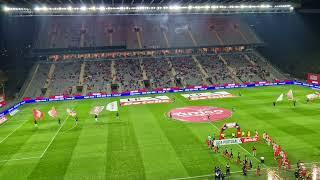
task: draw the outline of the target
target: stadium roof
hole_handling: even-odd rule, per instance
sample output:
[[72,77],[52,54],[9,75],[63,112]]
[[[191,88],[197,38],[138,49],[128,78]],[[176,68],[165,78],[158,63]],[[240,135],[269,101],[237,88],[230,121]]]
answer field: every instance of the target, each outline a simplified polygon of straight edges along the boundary
[[300,0],[47,0],[43,1],[35,0],[0,0],[3,5],[2,9],[8,14],[15,15],[73,15],[92,15],[115,14],[144,14],[151,13],[149,14],[170,13],[207,13],[218,14],[241,13],[259,13],[278,12],[282,13],[291,12],[296,7],[300,7]]
[[272,4],[285,4],[292,3],[299,4],[301,0],[45,0],[41,1],[37,0],[0,0],[0,2],[9,5],[17,5],[27,7],[25,6],[31,7],[35,5],[39,5],[43,4],[50,5],[61,5],[59,6],[74,4],[72,5],[79,4],[83,4],[92,5],[103,4],[111,6],[117,6],[124,5],[122,6],[139,5],[159,6],[177,4],[181,5],[194,4],[205,4],[212,3],[221,5],[222,4],[226,5],[233,4],[261,4],[265,3]]

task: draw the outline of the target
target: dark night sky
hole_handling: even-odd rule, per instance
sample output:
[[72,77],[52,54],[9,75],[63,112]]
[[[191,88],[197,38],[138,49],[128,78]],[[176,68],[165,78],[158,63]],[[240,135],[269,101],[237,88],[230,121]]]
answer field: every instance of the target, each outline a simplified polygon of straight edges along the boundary
[[[260,38],[266,42],[267,46],[261,50],[264,56],[285,71],[292,73],[296,76],[303,78],[307,72],[320,72],[320,20],[319,22],[320,14],[306,14],[292,13],[294,14],[278,15],[271,14],[257,15],[245,15],[244,18],[252,27],[256,31]],[[33,42],[34,28],[34,18],[30,17],[20,18],[10,18],[0,14],[0,69],[6,72],[10,78],[7,87],[11,92],[19,89],[28,71],[32,65],[33,60],[24,57],[30,50],[29,45]],[[303,0],[303,8],[309,8],[316,9],[320,7],[320,0]]]

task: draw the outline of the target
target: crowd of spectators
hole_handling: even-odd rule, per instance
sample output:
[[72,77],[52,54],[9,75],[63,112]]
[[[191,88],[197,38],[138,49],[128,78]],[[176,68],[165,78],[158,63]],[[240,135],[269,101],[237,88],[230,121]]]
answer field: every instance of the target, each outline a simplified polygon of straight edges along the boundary
[[186,83],[185,85],[187,86],[192,85],[202,85],[204,84],[202,76],[202,73],[201,73],[199,68],[195,62],[192,57],[183,57],[179,58],[170,58],[170,60],[176,72],[176,79],[180,79]]
[[68,63],[57,63],[55,69],[54,73],[51,80],[51,90],[50,94],[55,95],[69,95],[75,92],[72,92],[73,86],[79,85],[80,67],[81,63],[66,62]]
[[84,78],[84,82],[87,86],[87,92],[107,92],[108,90],[108,84],[111,84],[112,82],[111,63],[111,61],[99,61],[95,62],[87,62],[85,66]]
[[[176,86],[180,86],[184,87],[188,86],[224,84],[229,83],[236,83],[237,79],[233,76],[233,72],[242,83],[248,82],[265,81],[271,81],[278,76],[268,70],[259,56],[251,52],[243,51],[245,52],[221,53],[217,54],[213,53],[199,53],[194,60],[192,56],[179,56],[155,57],[153,58],[147,57],[139,59],[128,59],[89,61],[55,62],[56,66],[52,78],[50,82],[46,82],[51,64],[47,63],[40,64],[35,79],[32,80],[32,86],[25,96],[32,97],[42,95],[41,90],[44,86],[44,84],[49,83],[49,95],[68,95],[80,92],[76,86],[80,85],[87,86],[85,93],[101,92],[105,92],[109,93],[114,90],[112,84],[117,84],[118,88],[117,91],[129,91],[147,88],[155,89],[156,88],[164,88]],[[85,68],[83,74],[80,78],[81,64],[85,63]],[[112,64],[113,60],[114,66]]]
[[197,57],[197,58],[210,79],[213,85],[214,84],[220,84],[231,83],[234,81],[231,76],[229,71],[227,68],[219,58],[218,55],[213,55],[209,56],[205,55],[207,56],[201,56]]
[[246,57],[247,54],[241,53],[229,53],[227,54],[223,54],[222,57],[226,60],[228,65],[234,69],[236,73],[236,76],[243,82],[252,82],[270,80],[270,73],[260,66],[253,61],[251,59],[249,56]]
[[145,71],[148,78],[152,87],[155,88],[160,88],[171,87],[173,86],[172,81],[172,71],[168,63],[168,59],[158,58],[160,59],[144,59],[143,62]]
[[135,59],[124,59],[126,60],[121,60],[115,61],[116,76],[116,80],[117,82],[121,87],[123,91],[135,90],[143,88],[142,83],[143,78],[139,60]]

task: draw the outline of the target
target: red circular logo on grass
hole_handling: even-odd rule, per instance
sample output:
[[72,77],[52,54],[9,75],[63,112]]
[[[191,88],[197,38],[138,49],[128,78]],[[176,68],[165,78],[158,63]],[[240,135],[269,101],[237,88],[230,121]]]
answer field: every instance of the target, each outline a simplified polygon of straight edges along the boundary
[[190,106],[188,107],[178,108],[170,110],[167,115],[171,118],[182,121],[195,122],[205,122],[216,121],[224,119],[231,117],[232,113],[231,111],[223,108],[204,106]]

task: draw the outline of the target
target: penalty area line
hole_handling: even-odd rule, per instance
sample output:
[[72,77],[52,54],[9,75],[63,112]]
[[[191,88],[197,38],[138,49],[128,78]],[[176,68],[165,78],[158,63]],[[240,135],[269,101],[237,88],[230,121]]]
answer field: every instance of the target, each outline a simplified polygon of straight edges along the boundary
[[59,129],[57,131],[55,135],[54,135],[49,143],[42,154],[41,154],[40,158],[42,158],[48,149],[51,145],[54,140],[60,131],[66,121],[67,121],[69,117],[69,115],[61,125]]

